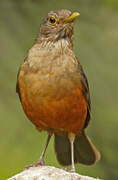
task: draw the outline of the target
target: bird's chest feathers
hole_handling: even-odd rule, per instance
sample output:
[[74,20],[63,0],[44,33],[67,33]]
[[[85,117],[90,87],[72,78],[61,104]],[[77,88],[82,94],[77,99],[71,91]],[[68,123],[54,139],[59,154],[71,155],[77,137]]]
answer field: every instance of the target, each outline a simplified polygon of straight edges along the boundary
[[78,86],[79,78],[80,80],[79,74],[77,71],[78,64],[76,59],[72,51],[67,46],[66,42],[65,41],[62,45],[61,43],[63,42],[58,42],[58,43],[51,45],[50,44],[47,46],[43,48],[39,47],[37,44],[33,46],[34,47],[30,50],[26,61],[21,69],[22,73],[22,80],[25,84],[26,88],[27,86],[29,90],[28,94],[31,91],[32,94],[36,93],[41,95],[42,96],[46,96],[46,95],[48,91],[48,95],[55,94],[62,94],[60,95],[67,93],[73,89],[74,89],[77,84]]
[[77,61],[73,52],[68,46],[68,42],[65,40],[60,40],[54,43],[49,42],[45,44],[45,43],[41,45],[41,47],[37,44],[34,45],[29,52],[28,56],[28,60],[29,68],[32,72],[39,71],[43,74],[52,73],[54,74],[52,75],[59,75],[61,74],[75,71],[77,67]]

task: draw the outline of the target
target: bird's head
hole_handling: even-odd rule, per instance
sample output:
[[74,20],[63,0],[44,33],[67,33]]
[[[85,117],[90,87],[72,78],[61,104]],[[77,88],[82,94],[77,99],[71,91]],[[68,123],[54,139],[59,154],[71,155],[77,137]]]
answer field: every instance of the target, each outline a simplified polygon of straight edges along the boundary
[[47,16],[43,21],[40,27],[40,31],[39,35],[38,40],[45,40],[55,42],[61,39],[70,39],[71,41],[73,34],[73,23],[74,21],[80,14],[76,12],[75,13],[71,13],[71,11],[62,9],[63,10],[58,10],[49,12]]

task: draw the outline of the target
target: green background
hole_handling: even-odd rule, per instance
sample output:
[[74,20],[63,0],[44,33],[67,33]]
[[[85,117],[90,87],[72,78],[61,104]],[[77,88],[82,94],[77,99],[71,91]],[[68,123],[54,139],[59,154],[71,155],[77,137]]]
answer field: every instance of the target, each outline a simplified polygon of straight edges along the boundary
[[[118,180],[118,142],[117,138],[118,134],[118,87],[118,0],[54,0],[0,0],[0,180],[3,180],[19,172],[27,165],[39,159],[43,147],[47,136],[46,132],[39,133],[31,123],[27,119],[23,111],[18,97],[15,91],[15,87],[17,74],[20,65],[26,56],[28,49],[31,48],[38,33],[41,21],[50,10],[52,10],[64,8],[73,11],[79,11],[81,15],[75,23],[75,35],[74,48],[79,60],[82,64],[90,85],[92,104],[92,119],[87,131],[92,140],[101,153],[101,160],[93,166],[86,166],[78,164],[76,166],[77,172],[81,174],[109,180]],[[58,167],[62,167],[58,163],[55,156],[53,145],[53,139],[52,139],[47,151],[45,159],[46,164]]]

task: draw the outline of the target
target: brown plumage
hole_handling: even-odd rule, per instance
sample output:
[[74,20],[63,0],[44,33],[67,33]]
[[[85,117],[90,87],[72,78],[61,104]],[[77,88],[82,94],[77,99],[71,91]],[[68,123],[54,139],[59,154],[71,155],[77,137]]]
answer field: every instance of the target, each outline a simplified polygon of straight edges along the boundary
[[40,27],[40,31],[37,39],[34,45],[29,51],[27,56],[24,62],[21,66],[18,74],[17,89],[24,111],[28,118],[36,127],[39,131],[46,130],[49,134],[47,142],[39,162],[34,165],[43,164],[43,159],[47,145],[52,134],[56,135],[55,136],[55,149],[57,158],[62,165],[68,165],[72,163],[72,171],[75,171],[74,162],[79,162],[85,164],[92,164],[97,161],[100,157],[99,153],[94,146],[90,141],[85,134],[85,129],[89,123],[90,117],[90,99],[88,83],[85,75],[83,71],[82,67],[78,61],[73,51],[73,22],[76,17],[79,16],[79,13],[72,13],[67,10],[59,10],[57,11],[51,11],[42,23]]

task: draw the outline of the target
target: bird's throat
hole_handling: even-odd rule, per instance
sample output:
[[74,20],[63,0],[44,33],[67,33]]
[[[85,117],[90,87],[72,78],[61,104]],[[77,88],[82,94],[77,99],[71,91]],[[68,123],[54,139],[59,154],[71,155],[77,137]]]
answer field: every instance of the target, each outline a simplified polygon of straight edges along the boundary
[[45,48],[50,51],[51,50],[56,51],[54,50],[61,49],[69,48],[72,49],[73,47],[73,39],[71,38],[66,37],[63,37],[59,38],[55,39],[57,40],[53,39],[51,40],[46,38],[42,38],[37,41],[36,42],[37,45],[38,43],[41,48]]

